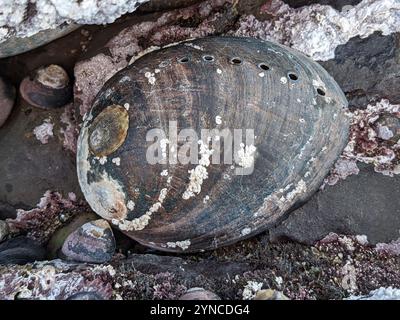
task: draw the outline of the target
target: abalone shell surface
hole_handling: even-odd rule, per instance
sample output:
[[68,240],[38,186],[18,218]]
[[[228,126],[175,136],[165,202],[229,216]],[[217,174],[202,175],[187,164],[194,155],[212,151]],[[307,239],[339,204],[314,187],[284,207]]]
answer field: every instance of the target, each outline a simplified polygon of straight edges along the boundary
[[[341,152],[347,140],[349,122],[346,114],[347,102],[340,88],[322,67],[297,51],[269,42],[248,38],[210,37],[172,45],[146,54],[112,77],[100,91],[83,125],[78,143],[78,176],[83,193],[95,212],[134,239],[145,245],[165,251],[198,251],[216,248],[259,233],[280,222],[285,215],[312,195],[318,188]],[[246,161],[223,162],[223,153],[229,149],[223,143],[219,150],[203,141],[205,152],[212,150],[221,157],[221,164],[203,162],[201,178],[196,178],[190,170],[197,170],[199,164],[150,164],[146,159],[146,153],[154,141],[146,141],[146,135],[150,129],[163,129],[167,134],[172,121],[176,121],[179,130],[193,127],[199,136],[202,129],[254,129],[255,140],[250,146],[243,137],[244,152],[249,156]],[[248,159],[255,167],[251,174],[238,175],[236,169],[245,166]],[[179,141],[178,148],[186,141]],[[109,112],[114,108],[118,113]]]

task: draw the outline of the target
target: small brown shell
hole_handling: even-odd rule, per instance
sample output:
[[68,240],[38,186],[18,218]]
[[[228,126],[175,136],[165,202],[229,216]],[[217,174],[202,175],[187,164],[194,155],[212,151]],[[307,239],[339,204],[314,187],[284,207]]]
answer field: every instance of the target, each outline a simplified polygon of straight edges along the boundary
[[28,102],[31,105],[36,107],[50,109],[62,107],[68,103],[72,98],[72,85],[66,71],[61,67],[57,65],[49,65],[36,70],[29,76],[23,79],[20,86],[20,93],[24,100]]
[[93,263],[103,263],[109,261],[112,257],[115,251],[115,239],[111,228],[108,222],[102,219],[86,223],[70,234],[66,239],[62,247],[62,254],[69,260]]

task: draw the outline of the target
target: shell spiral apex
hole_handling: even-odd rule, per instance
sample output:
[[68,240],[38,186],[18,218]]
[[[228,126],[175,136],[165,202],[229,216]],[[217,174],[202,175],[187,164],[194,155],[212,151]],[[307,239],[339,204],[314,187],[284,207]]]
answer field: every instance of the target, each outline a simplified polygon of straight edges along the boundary
[[347,102],[338,85],[321,66],[300,53],[277,44],[250,38],[220,37],[208,37],[172,45],[146,54],[112,77],[103,87],[97,96],[81,130],[78,145],[77,161],[79,182],[86,199],[96,213],[142,244],[165,251],[189,252],[213,249],[249,237],[277,224],[291,209],[305,201],[316,191],[345,146],[349,128],[349,120],[346,114]]

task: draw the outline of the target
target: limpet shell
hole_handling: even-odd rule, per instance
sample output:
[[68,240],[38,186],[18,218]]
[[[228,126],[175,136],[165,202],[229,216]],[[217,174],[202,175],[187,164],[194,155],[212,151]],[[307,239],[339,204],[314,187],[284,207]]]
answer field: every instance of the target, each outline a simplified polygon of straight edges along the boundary
[[67,104],[72,98],[72,84],[66,71],[61,66],[52,64],[47,66],[42,67],[35,70],[21,82],[19,91],[24,100],[31,105],[39,108],[52,109],[61,107]]
[[[346,99],[336,82],[320,65],[298,52],[277,44],[250,38],[220,37],[209,37],[172,45],[146,54],[112,77],[101,89],[82,128],[78,143],[77,163],[79,180],[83,193],[94,211],[140,243],[164,251],[188,252],[207,250],[230,244],[261,232],[277,224],[294,208],[306,201],[318,188],[345,146],[349,129]],[[200,163],[171,162],[171,155],[181,150],[188,140],[182,139],[174,146],[174,124],[179,134],[184,129],[194,129],[200,138],[202,129],[227,129],[231,134],[236,129],[242,129],[242,137],[234,137],[239,146],[231,152],[233,160],[229,162],[229,140],[218,148],[205,139],[193,142],[198,148]],[[94,149],[91,140],[93,128],[98,126],[111,106],[119,106],[115,119],[124,106],[130,120],[126,136],[102,148],[101,143]],[[146,139],[151,129],[167,134],[156,139]],[[158,140],[158,152],[152,153],[152,147]],[[103,126],[116,127],[114,120]],[[147,158],[149,152],[160,161]],[[211,142],[223,137],[215,134]]]

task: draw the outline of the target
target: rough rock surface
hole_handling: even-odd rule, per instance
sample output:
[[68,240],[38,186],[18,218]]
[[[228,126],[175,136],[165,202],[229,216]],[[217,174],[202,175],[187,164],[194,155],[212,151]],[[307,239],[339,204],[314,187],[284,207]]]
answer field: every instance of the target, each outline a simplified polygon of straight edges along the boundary
[[67,300],[104,300],[104,298],[99,294],[95,291],[91,291],[87,292],[83,291],[84,292],[79,292],[74,294],[67,298]]
[[377,32],[366,38],[355,37],[345,44],[337,47],[335,51],[335,58],[322,63],[325,69],[333,76],[347,96],[350,108],[364,108],[370,101],[379,100],[384,97],[389,100],[394,104],[400,104],[400,33],[384,36]]
[[110,266],[87,266],[83,265],[79,266],[64,263],[58,260],[47,262],[36,263],[32,265],[4,267],[0,266],[0,297],[1,300],[16,300],[20,299],[31,300],[43,299],[52,300],[64,300],[75,294],[83,291],[88,292],[94,291],[104,299],[109,299],[112,295],[111,277],[115,274],[115,270]]
[[[313,196],[309,203],[295,211],[280,227],[271,232],[271,237],[297,240],[310,243],[322,238],[329,232],[334,230],[349,233],[366,234],[372,243],[381,242],[374,247],[367,244],[364,237],[333,236],[312,246],[293,243],[269,243],[269,235],[262,235],[226,248],[193,256],[165,256],[125,241],[123,235],[119,234],[125,252],[151,252],[155,254],[136,254],[125,260],[112,262],[114,267],[65,264],[61,267],[59,262],[30,264],[19,267],[0,267],[0,298],[13,299],[65,299],[79,292],[100,292],[103,299],[177,299],[191,287],[203,287],[216,293],[224,299],[241,299],[245,296],[256,296],[257,288],[278,290],[291,299],[340,299],[351,295],[358,296],[370,295],[371,291],[395,296],[400,284],[400,241],[390,241],[399,238],[399,175],[391,177],[376,173],[372,166],[359,165],[360,172],[356,175],[354,165],[337,167],[342,179]],[[381,35],[373,25],[367,38],[355,37],[345,44],[335,47],[335,58],[323,64],[344,89],[353,109],[363,108],[387,97],[392,104],[399,104],[398,88],[399,66],[399,34]],[[207,14],[206,8],[198,15],[196,10],[188,9],[177,18],[176,14],[149,16],[149,20],[131,20],[145,31],[142,35],[131,24],[128,32],[117,39],[104,54],[111,61],[110,65],[125,66],[131,58],[149,47],[204,34],[222,33],[239,28],[242,21],[250,22],[250,31],[255,30],[259,22],[257,12],[253,12],[257,19],[244,17],[236,24],[241,15],[230,9],[229,5],[219,7]],[[83,39],[79,30],[60,40],[27,54],[0,61],[1,70],[17,84],[29,70],[33,70],[48,60],[52,63],[68,63],[70,73],[78,55],[88,43],[91,35]],[[46,242],[54,231],[70,221],[63,216],[70,212],[60,199],[68,200],[67,193],[75,190],[67,187],[61,198],[54,197],[47,209],[24,210],[20,232],[27,232],[29,237]],[[24,180],[16,178],[15,182],[21,183],[20,199],[11,201],[5,186],[0,184],[0,219],[12,217],[17,213],[11,202],[18,208],[30,209],[34,207],[47,189],[35,190],[37,185],[41,188],[43,181],[36,176],[26,193]],[[44,167],[51,159],[63,162],[69,157],[55,149],[50,152],[58,138],[59,126],[55,124],[54,135],[45,146],[31,136]],[[42,171],[41,176],[54,180],[51,186],[59,186],[75,176],[75,167],[65,172],[73,172],[66,181],[57,176],[59,171]],[[13,153],[25,135],[16,133],[14,138],[4,138],[11,141],[5,148],[0,138],[0,149]],[[15,117],[29,116],[30,108],[17,106],[9,119],[11,127]],[[28,134],[50,116],[45,113],[29,127]],[[92,27],[87,29],[110,35],[114,25],[104,29]],[[99,41],[93,39],[93,47],[106,45],[109,40]],[[69,131],[73,137],[79,126],[73,121]],[[41,279],[51,279],[55,285],[50,288]],[[279,32],[290,27],[290,23],[281,25]],[[20,203],[22,195],[31,205]],[[0,163],[7,163],[3,156],[0,152]],[[37,167],[33,166],[28,173],[35,173]],[[0,168],[0,183],[5,178]],[[36,160],[24,163],[31,167]],[[18,172],[7,170],[18,178]],[[264,19],[269,6],[264,6]],[[44,265],[53,265],[53,269],[46,269]],[[40,154],[49,155],[44,161]],[[64,55],[57,54],[62,47]],[[1,128],[0,137],[6,132]],[[69,144],[74,149],[72,138]],[[309,41],[304,37],[298,41]],[[353,175],[346,175],[353,170]],[[394,290],[381,289],[390,287]]]
[[382,287],[375,290],[372,290],[369,294],[362,296],[352,296],[347,299],[349,300],[400,300],[400,289],[396,289],[391,287],[385,288]]
[[115,260],[111,265],[88,265],[66,264],[59,261],[45,262],[22,266],[0,267],[0,299],[65,299],[79,292],[95,292],[106,299],[176,299],[183,295],[189,288],[200,287],[215,293],[223,299],[253,299],[259,290],[271,289],[282,292],[289,299],[340,299],[354,295],[366,295],[372,290],[384,287],[400,288],[400,261],[398,256],[378,251],[366,243],[362,237],[331,236],[311,247],[293,243],[273,244],[267,245],[265,237],[258,237],[233,246],[202,254],[178,257],[149,254],[135,254],[126,259]]
[[370,243],[387,242],[399,238],[400,220],[400,175],[390,177],[375,173],[371,166],[360,165],[360,173],[349,177],[345,180],[316,193],[306,204],[291,213],[285,221],[275,228],[270,230],[270,238],[274,241],[285,239],[311,244],[320,239],[330,232],[345,234],[366,234]]
[[102,24],[111,23],[124,14],[128,12],[132,12],[142,3],[148,0],[87,0],[65,1],[37,0],[34,2],[26,0],[19,1],[15,0],[0,0],[0,6],[2,13],[0,16],[0,43],[13,36],[20,37],[29,37],[43,30],[54,29],[64,23],[91,24]]
[[362,38],[367,37],[376,31],[380,31],[384,36],[400,31],[400,17],[399,13],[400,3],[396,0],[364,0],[355,6],[340,12],[331,7],[317,4],[294,9],[279,0],[273,0],[266,3],[261,9],[274,18],[262,21],[251,15],[240,18],[240,26],[234,33],[235,35],[250,36],[278,42],[292,47],[304,53],[314,59],[324,61],[334,58],[334,52],[337,46],[344,44],[354,37],[358,36]]
[[39,244],[31,239],[21,236],[19,237],[13,238],[5,241],[0,244],[0,265],[11,265],[18,264],[22,265],[28,263],[44,260],[45,256],[45,251],[43,247]]

